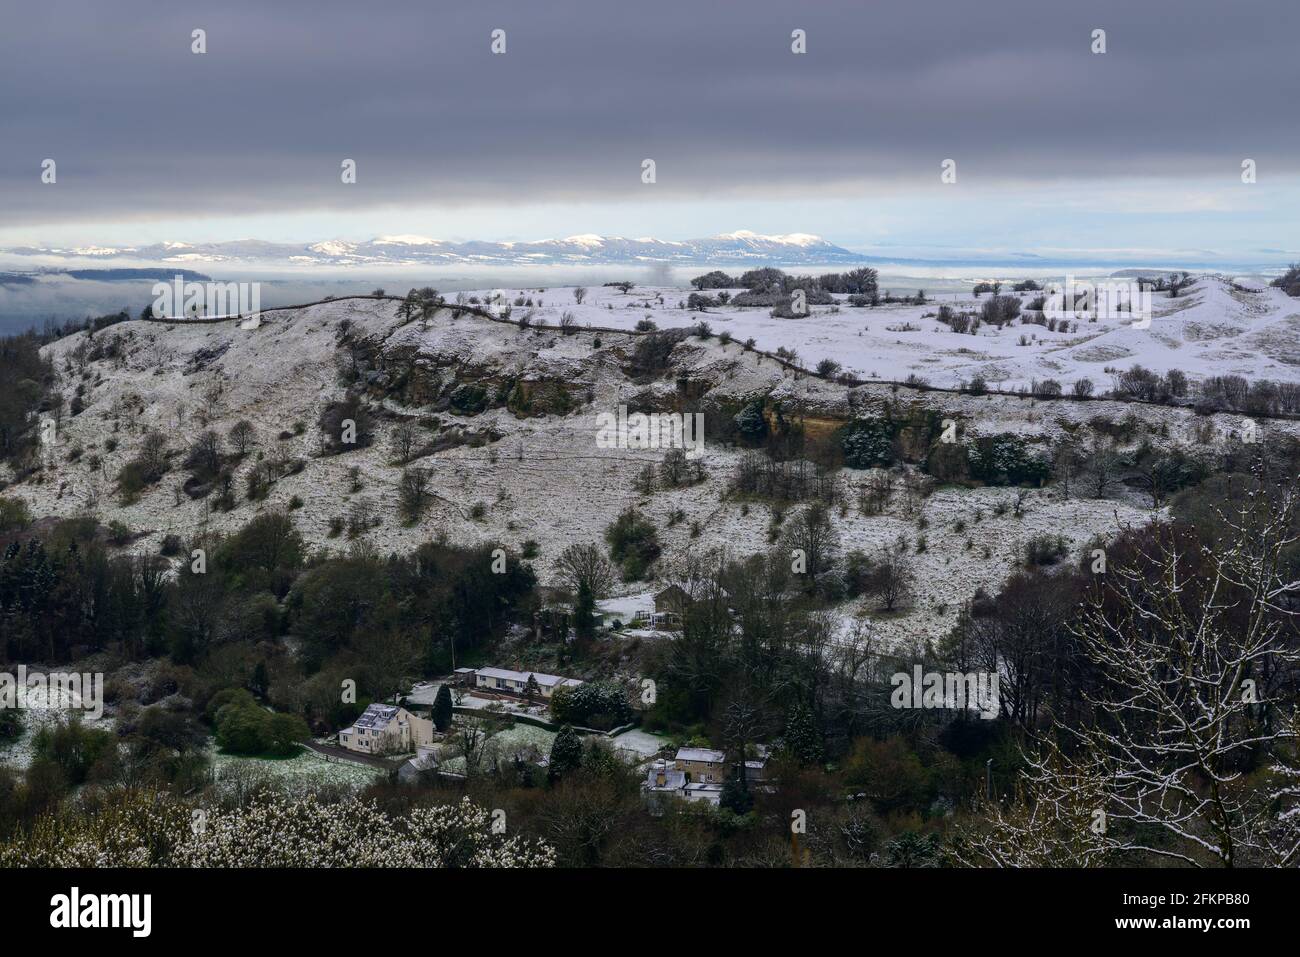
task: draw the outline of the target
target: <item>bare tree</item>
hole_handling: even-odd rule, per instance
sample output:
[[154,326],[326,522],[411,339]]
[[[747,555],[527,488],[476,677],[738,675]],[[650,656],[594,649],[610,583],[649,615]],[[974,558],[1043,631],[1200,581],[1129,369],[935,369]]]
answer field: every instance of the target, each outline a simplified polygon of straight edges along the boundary
[[353,501],[349,509],[347,521],[347,530],[349,538],[356,538],[375,526],[378,522],[378,518],[375,513],[374,503],[368,499],[357,498]]
[[564,575],[568,584],[573,591],[589,590],[593,598],[601,598],[608,594],[614,580],[614,568],[600,547],[592,544],[572,544],[565,548],[557,560],[557,566]]
[[[1300,861],[1300,767],[1297,763],[1294,703],[1276,684],[1278,675],[1293,674],[1300,655],[1296,648],[1297,599],[1300,587],[1287,558],[1300,537],[1295,526],[1294,489],[1285,487],[1272,502],[1256,498],[1222,519],[1230,532],[1212,547],[1185,529],[1159,528],[1143,543],[1135,557],[1107,571],[1073,628],[1080,649],[1104,680],[1084,695],[1092,720],[1055,725],[1056,734],[1027,759],[1026,790],[1035,811],[991,815],[992,842],[1023,840],[1034,821],[1078,821],[1080,792],[1090,795],[1090,858],[1104,853],[1139,861],[1167,858],[1192,866],[1289,866]],[[1263,777],[1245,773],[1260,757],[1273,765]]]
[[805,507],[787,528],[784,534],[784,545],[793,552],[802,553],[804,570],[810,589],[815,586],[817,579],[833,561],[839,546],[839,536],[831,522],[828,509],[823,502],[814,502]]
[[[828,659],[834,663],[825,700],[826,715],[845,728],[850,737],[855,737],[864,732],[874,710],[869,680],[874,678],[873,669],[879,669],[882,662],[880,637],[876,626],[867,618],[854,619],[852,627],[836,643],[835,653]],[[900,712],[882,699],[884,710],[894,716]],[[888,680],[881,675],[880,684]]]
[[468,778],[475,777],[481,769],[489,740],[501,727],[498,721],[485,715],[457,715],[452,738],[454,748],[458,755],[465,759],[465,773]]
[[573,288],[573,296],[576,303],[580,305],[582,304],[587,295],[588,291],[585,287],[580,286]]
[[859,500],[859,508],[864,515],[879,515],[887,508],[894,492],[894,484],[892,476],[887,472],[881,471],[869,478],[860,491]]
[[1101,435],[1094,435],[1089,444],[1083,485],[1096,499],[1104,498],[1108,492],[1119,483],[1120,459],[1112,444]]
[[741,685],[731,696],[722,713],[723,738],[730,762],[733,778],[744,792],[749,790],[744,761],[750,757],[751,747],[765,738],[769,730],[768,716],[772,705],[747,685]]
[[151,480],[155,480],[167,471],[167,449],[166,438],[162,433],[155,431],[148,431],[145,436],[137,458],[144,472]]
[[1067,792],[1046,791],[1034,782],[1023,782],[1012,798],[1006,801],[989,800],[979,806],[980,815],[975,822],[958,828],[952,843],[952,857],[960,865],[970,867],[1020,868],[1025,867],[1097,867],[1117,864],[1115,851],[1099,832],[1097,809],[1104,807],[1104,783],[1093,775],[1073,778],[1073,787]]
[[221,462],[221,454],[220,439],[216,432],[211,430],[206,430],[197,436],[187,451],[185,466],[197,475],[209,476],[214,474],[220,470]]
[[170,620],[179,638],[178,646],[184,649],[186,655],[200,659],[212,645],[217,635],[219,621],[226,601],[223,582],[217,574],[193,574],[187,566],[183,566],[177,577],[177,585],[169,604]]
[[1071,494],[1070,483],[1078,474],[1085,461],[1081,453],[1078,443],[1071,437],[1067,437],[1057,444],[1053,452],[1052,464],[1056,476],[1061,485],[1063,495],[1068,499]]
[[868,591],[878,599],[884,611],[892,611],[907,603],[912,593],[915,580],[915,573],[908,558],[905,540],[901,536],[894,546],[887,548],[882,552],[869,578]]
[[391,700],[401,691],[404,679],[408,677],[417,664],[423,643],[415,632],[405,629],[390,630],[377,628],[363,629],[356,642],[354,648],[363,664],[363,671],[367,684],[378,700]]
[[246,418],[236,423],[231,429],[228,435],[233,447],[240,456],[246,455],[252,446],[255,439],[255,430],[252,424]]
[[999,675],[999,708],[1002,715],[1025,734],[1034,734],[1041,726],[1040,711],[1045,710],[1062,719],[1065,706],[1061,699],[1071,699],[1073,672],[1067,626],[1077,612],[1078,596],[1071,579],[1036,568],[1012,574],[998,595],[976,614],[964,615],[946,642],[959,671],[976,670]]
[[433,498],[431,487],[431,475],[429,469],[419,468],[405,469],[399,481],[399,509],[404,520],[409,524],[415,524],[422,518]]
[[594,866],[600,863],[605,846],[615,834],[625,833],[638,818],[640,810],[612,778],[602,777],[586,780],[563,781],[551,790],[539,816],[543,832],[556,849],[562,866]]
[[202,395],[202,404],[196,415],[199,419],[201,425],[206,426],[212,421],[220,417],[221,412],[220,408],[224,391],[223,384],[220,379],[213,379],[204,387]]
[[1169,492],[1177,489],[1181,478],[1182,466],[1176,457],[1150,450],[1138,458],[1134,480],[1136,485],[1148,493],[1151,497],[1153,508],[1160,508]]
[[402,421],[394,428],[391,438],[392,449],[399,464],[405,464],[410,461],[414,453],[418,440],[418,433],[414,423],[407,421]]

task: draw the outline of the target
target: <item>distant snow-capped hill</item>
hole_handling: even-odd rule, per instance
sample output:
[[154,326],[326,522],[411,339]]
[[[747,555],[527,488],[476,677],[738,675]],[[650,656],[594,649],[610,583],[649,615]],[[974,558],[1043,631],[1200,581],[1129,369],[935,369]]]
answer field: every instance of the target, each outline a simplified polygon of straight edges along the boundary
[[162,263],[239,263],[347,266],[352,265],[608,265],[612,264],[757,265],[787,266],[865,262],[865,257],[811,234],[763,235],[743,230],[695,240],[667,241],[648,237],[633,239],[587,234],[528,242],[452,242],[411,235],[382,236],[363,242],[329,240],[305,244],[275,243],[252,240],[200,243],[167,242],[135,247],[49,247],[17,247],[3,251],[11,255],[77,260],[92,255],[96,260],[121,259]]

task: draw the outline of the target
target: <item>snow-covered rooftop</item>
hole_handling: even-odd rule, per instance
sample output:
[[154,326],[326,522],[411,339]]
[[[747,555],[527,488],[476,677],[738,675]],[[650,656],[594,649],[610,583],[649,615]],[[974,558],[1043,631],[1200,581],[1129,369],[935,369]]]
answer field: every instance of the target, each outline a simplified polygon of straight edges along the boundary
[[725,759],[725,752],[717,750],[701,748],[680,748],[676,755],[676,760],[712,763],[722,763]]
[[476,674],[481,676],[513,681],[526,682],[531,675],[540,686],[576,686],[581,684],[581,680],[535,672],[521,671],[489,667],[476,670]]

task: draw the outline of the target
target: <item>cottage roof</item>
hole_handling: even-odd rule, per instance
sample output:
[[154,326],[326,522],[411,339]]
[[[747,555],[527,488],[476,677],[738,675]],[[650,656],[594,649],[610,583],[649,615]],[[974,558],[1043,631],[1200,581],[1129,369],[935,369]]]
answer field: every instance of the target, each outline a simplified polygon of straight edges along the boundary
[[[661,760],[655,762],[648,770],[646,782],[646,789],[654,791],[679,791],[686,785],[685,772],[667,766],[667,762]],[[664,778],[663,783],[659,783],[659,777],[662,773]]]
[[725,759],[725,752],[706,748],[680,748],[676,755],[676,760],[712,763],[722,763]]

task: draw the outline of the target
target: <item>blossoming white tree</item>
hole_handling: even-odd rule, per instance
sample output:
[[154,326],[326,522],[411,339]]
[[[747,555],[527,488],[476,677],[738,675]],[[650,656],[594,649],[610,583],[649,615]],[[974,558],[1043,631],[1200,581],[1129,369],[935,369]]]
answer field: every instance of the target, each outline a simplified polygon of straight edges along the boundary
[[200,830],[176,849],[175,866],[222,867],[551,867],[555,857],[548,846],[494,833],[492,813],[464,798],[459,804],[412,808],[405,816],[390,816],[375,803],[352,800],[326,805],[312,796],[290,800],[276,795],[241,811],[214,813]]
[[404,815],[389,815],[375,803],[353,799],[327,804],[311,794],[291,797],[274,793],[261,796],[246,806],[223,810],[193,807],[134,791],[124,795],[100,815],[51,816],[41,820],[26,839],[0,846],[0,866],[85,867],[89,866],[252,867],[547,867],[555,865],[555,851],[547,844],[503,833],[503,818],[466,798],[456,804],[414,807]]

